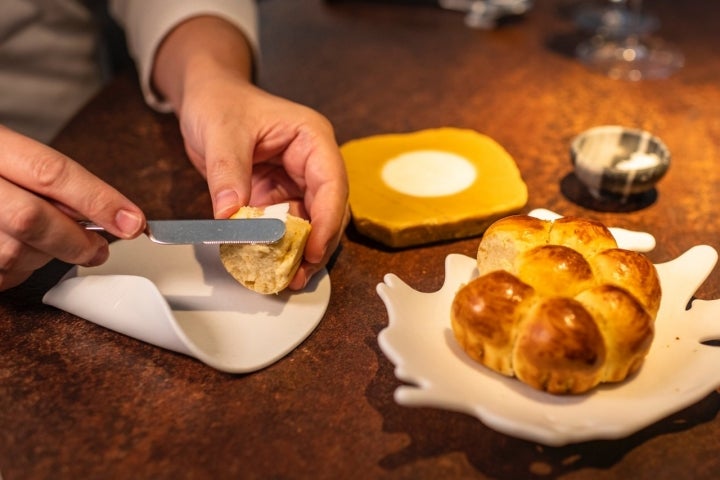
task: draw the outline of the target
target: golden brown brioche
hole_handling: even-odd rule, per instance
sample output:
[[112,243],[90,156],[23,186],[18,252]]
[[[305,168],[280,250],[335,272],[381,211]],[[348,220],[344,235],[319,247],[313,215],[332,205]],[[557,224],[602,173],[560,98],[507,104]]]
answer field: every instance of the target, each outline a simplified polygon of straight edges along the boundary
[[[286,230],[285,234],[278,242],[271,244],[220,244],[220,258],[227,271],[240,283],[249,289],[262,294],[271,294],[280,292],[286,288],[296,273],[302,260],[306,242],[311,230],[310,223],[304,219],[288,214],[285,218]],[[251,218],[262,217],[265,212],[263,208],[243,207],[230,218]]]
[[589,390],[597,384],[606,356],[606,351],[602,336],[593,318],[581,304],[572,298],[542,296],[521,321],[513,350],[512,360],[516,377],[534,388],[554,393],[578,393]]
[[618,382],[639,369],[650,347],[654,333],[654,322],[661,300],[660,284],[654,265],[642,254],[618,248],[609,230],[602,224],[591,220],[567,217],[550,222],[527,216],[511,216],[498,221],[487,229],[478,248],[478,277],[459,289],[451,306],[451,325],[457,341],[471,358],[504,375],[513,376],[535,388],[557,394],[586,392],[602,382]]
[[522,282],[515,276],[503,270],[497,270],[477,278],[458,291],[452,304],[452,312],[451,316],[452,328],[458,341],[471,358],[502,374],[510,376],[514,375],[512,357],[513,345],[517,335],[518,319],[524,317],[537,296],[533,288]]

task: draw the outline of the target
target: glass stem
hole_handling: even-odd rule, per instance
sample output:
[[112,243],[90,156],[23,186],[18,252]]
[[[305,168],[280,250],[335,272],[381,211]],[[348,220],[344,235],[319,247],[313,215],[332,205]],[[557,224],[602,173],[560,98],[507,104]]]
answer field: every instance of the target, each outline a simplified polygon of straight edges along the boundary
[[632,48],[638,46],[640,43],[640,39],[642,27],[642,0],[624,0],[625,7],[630,14],[630,21],[632,24],[629,30],[630,33],[626,39],[627,44]]

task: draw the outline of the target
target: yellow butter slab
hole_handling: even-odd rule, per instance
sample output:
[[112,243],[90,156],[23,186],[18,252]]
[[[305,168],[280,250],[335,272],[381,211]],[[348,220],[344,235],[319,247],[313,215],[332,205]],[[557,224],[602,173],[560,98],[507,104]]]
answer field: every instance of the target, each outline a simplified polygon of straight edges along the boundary
[[513,159],[503,147],[489,137],[469,129],[439,128],[401,134],[383,134],[350,141],[340,147],[348,172],[350,187],[350,205],[355,226],[360,233],[392,247],[404,247],[479,235],[495,220],[520,210],[527,202],[527,188]]

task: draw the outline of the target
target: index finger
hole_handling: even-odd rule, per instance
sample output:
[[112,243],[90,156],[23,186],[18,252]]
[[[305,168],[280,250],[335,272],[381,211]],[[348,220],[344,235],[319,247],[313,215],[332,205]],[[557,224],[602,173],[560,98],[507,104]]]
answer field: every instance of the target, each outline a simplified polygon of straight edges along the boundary
[[51,258],[57,258],[65,262],[75,264],[89,264],[101,262],[107,257],[107,241],[99,235],[86,231],[59,209],[36,195],[0,177],[0,196],[3,200],[3,207],[0,211],[0,237],[5,239],[0,252],[0,270],[6,275],[20,275],[24,272],[30,272]]
[[52,148],[0,126],[0,176],[25,189],[64,205],[105,228],[110,233],[121,238],[131,238],[138,235],[144,228],[145,220],[142,211],[126,197],[73,160]]

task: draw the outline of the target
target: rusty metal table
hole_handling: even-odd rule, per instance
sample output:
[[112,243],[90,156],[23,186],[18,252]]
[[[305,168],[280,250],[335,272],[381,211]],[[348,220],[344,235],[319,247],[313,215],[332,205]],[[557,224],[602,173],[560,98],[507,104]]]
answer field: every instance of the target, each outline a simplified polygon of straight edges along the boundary
[[[450,253],[474,254],[478,238],[399,250],[382,249],[350,228],[330,269],[333,292],[326,315],[312,335],[284,359],[259,372],[240,376],[218,372],[192,359],[133,340],[42,304],[41,296],[69,266],[53,262],[20,287],[0,294],[0,468],[4,480],[47,478],[358,478],[501,478],[716,478],[720,473],[720,395],[714,393],[690,407],[624,439],[549,448],[494,432],[472,416],[430,408],[405,408],[393,402],[393,390],[400,384],[377,344],[377,334],[387,323],[387,313],[374,288],[391,271],[421,291],[433,291],[442,286],[445,256]],[[263,52],[258,81],[263,88],[321,111],[334,123],[339,143],[372,134],[448,126],[471,128],[495,138],[515,159],[529,188],[528,210],[541,206],[565,214],[589,215],[615,226],[651,232],[659,244],[649,255],[656,262],[666,261],[699,243],[719,248],[720,160],[720,63],[715,53],[720,6],[717,2],[656,0],[647,5],[662,21],[661,34],[686,52],[686,67],[667,80],[632,83],[612,80],[590,71],[573,58],[572,48],[583,37],[568,14],[572,1],[538,1],[528,15],[490,32],[465,28],[460,14],[431,7],[374,2],[340,2],[263,0],[260,4]],[[153,218],[207,217],[211,204],[202,179],[188,164],[174,117],[154,113],[144,105],[131,71],[112,82],[69,123],[53,144],[126,193]],[[601,124],[618,124],[647,129],[662,138],[673,153],[673,165],[654,196],[641,206],[608,209],[589,200],[573,179],[568,152],[569,140],[584,129]],[[701,299],[720,299],[720,272],[716,268],[696,295]]]

